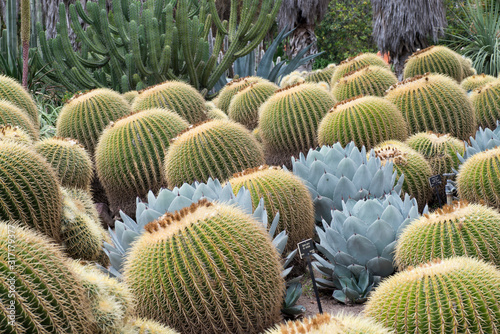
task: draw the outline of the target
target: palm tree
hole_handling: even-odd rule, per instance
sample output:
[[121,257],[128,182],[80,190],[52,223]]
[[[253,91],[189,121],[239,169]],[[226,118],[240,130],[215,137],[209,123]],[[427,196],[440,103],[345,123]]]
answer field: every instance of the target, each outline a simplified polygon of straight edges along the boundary
[[440,37],[444,35],[444,29],[447,24],[445,13],[445,8],[441,0],[372,0],[373,16],[373,37],[382,53],[389,53],[397,75],[401,81],[405,60],[414,52],[429,46],[429,37],[436,41]]

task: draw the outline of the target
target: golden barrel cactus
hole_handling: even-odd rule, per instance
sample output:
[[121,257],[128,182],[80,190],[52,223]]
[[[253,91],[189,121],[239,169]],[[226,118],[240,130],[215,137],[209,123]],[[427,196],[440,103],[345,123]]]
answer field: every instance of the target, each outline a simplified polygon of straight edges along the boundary
[[500,120],[500,79],[498,79],[474,90],[470,96],[470,98],[474,107],[476,117],[478,125],[484,128],[489,128],[493,129],[496,128],[497,120]]

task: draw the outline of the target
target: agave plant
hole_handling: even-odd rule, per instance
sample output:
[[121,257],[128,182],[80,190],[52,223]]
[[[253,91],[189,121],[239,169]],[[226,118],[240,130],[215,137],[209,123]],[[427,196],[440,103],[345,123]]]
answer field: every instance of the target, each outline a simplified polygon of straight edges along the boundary
[[[333,297],[343,303],[347,302],[360,303],[366,301],[368,295],[381,278],[394,274],[393,255],[398,238],[402,231],[410,222],[419,217],[417,201],[406,193],[403,201],[397,193],[393,192],[382,199],[368,199],[357,201],[351,199],[342,203],[343,209],[332,211],[332,219],[330,223],[322,220],[322,227],[316,227],[320,242],[315,246],[324,257],[314,253],[315,261],[312,266],[326,278],[318,279],[318,285],[327,289],[334,289]],[[424,213],[429,212],[425,207]]]
[[[486,128],[484,130],[480,127],[476,133],[475,138],[470,137],[470,145],[464,141],[465,147],[465,152],[463,157],[457,153],[457,155],[461,163],[463,163],[469,158],[475,154],[490,149],[500,146],[500,121],[497,121],[497,128],[493,130]],[[457,173],[457,171],[454,172]]]

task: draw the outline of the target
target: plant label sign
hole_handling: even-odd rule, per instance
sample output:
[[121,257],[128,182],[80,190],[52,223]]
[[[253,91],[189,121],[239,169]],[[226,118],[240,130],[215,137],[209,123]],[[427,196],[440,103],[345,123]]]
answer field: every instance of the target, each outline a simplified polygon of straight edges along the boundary
[[441,185],[442,181],[442,176],[440,175],[434,175],[429,178],[430,187],[431,186],[433,188],[438,186]]
[[302,259],[306,256],[308,256],[314,253],[316,253],[314,242],[312,239],[308,239],[298,243],[298,247],[300,259]]

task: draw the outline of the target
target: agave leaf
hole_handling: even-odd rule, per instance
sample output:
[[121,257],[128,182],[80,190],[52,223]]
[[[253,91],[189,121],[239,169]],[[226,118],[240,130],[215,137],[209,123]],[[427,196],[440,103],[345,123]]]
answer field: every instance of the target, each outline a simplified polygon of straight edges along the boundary
[[344,158],[339,164],[336,170],[335,175],[340,178],[344,176],[348,178],[351,181],[357,169],[357,166],[353,160],[349,158]]
[[320,253],[321,252],[331,263],[335,263],[335,261],[334,254],[337,252],[331,251],[333,250],[326,245],[316,244],[316,247]]
[[348,268],[348,267],[343,265],[337,264],[336,266],[335,264],[334,274],[339,280],[343,287],[350,284],[350,280],[353,276],[353,274]]
[[307,166],[310,166],[314,163],[313,162],[317,160],[322,162],[324,160],[324,156],[318,151],[314,150],[310,150],[305,158],[305,162]]
[[398,231],[397,230],[404,219],[405,218],[397,208],[392,205],[388,205],[383,212],[380,217],[381,219],[385,221],[391,225],[394,231]]
[[382,197],[384,194],[384,184],[385,182],[384,171],[383,169],[379,169],[374,175],[368,188],[371,194],[378,198]]
[[360,293],[354,289],[350,288],[351,287],[346,287],[344,290],[344,292],[347,298],[353,302],[357,302],[361,297]]
[[111,266],[115,268],[118,272],[121,272],[123,268],[123,256],[120,254],[113,252],[109,252],[108,256],[110,261]]
[[160,191],[156,200],[155,207],[159,211],[167,212],[168,209],[172,202],[177,196],[167,189],[164,189]]
[[134,231],[129,230],[125,230],[122,235],[121,244],[122,245],[125,252],[127,252],[130,248],[132,244],[140,235],[140,234]]
[[378,256],[377,250],[374,244],[367,238],[361,235],[352,235],[347,241],[347,247],[348,253],[352,255],[357,261],[361,265],[366,265],[367,261],[373,258]]
[[368,226],[360,219],[354,216],[351,216],[346,219],[343,226],[343,235],[345,239],[346,240],[347,240],[353,235],[358,234],[362,235],[366,235],[367,228]]
[[[133,230],[137,230],[137,223],[131,218],[122,211],[120,210],[119,214],[123,221],[123,222],[127,228],[129,228]],[[118,221],[115,221],[115,227],[117,223],[122,223]]]
[[383,277],[386,277],[390,275],[394,272],[394,268],[391,261],[390,261],[383,257],[375,257],[368,261],[366,265],[368,269],[369,270],[375,275]]
[[286,233],[286,231],[282,231],[272,242],[278,251],[279,254],[282,254],[286,245],[288,240],[288,236]]
[[217,195],[212,188],[205,184],[200,184],[194,191],[192,196],[192,200],[193,202],[197,202],[202,198],[207,198],[213,200],[219,199]]
[[338,178],[332,174],[328,173],[324,173],[321,177],[318,182],[317,190],[319,195],[330,198],[332,198],[333,194],[334,191],[339,181],[339,178]]
[[289,253],[285,259],[283,266],[284,267],[286,268],[294,258],[296,255],[298,250],[296,249]]
[[156,198],[153,192],[151,191],[152,190],[148,191],[147,197],[148,205],[149,207],[153,207],[155,205],[156,199]]
[[167,210],[167,212],[173,212],[181,210],[182,208],[190,206],[193,202],[190,199],[180,195],[179,195],[174,198],[169,207]]
[[366,164],[362,164],[356,171],[353,177],[352,181],[357,188],[360,189],[369,189],[372,177],[372,175],[367,165]]
[[157,219],[163,215],[163,214],[156,211],[152,209],[147,209],[149,210],[145,210],[141,216],[137,219],[138,226],[142,229],[145,225]]
[[360,274],[364,271],[366,271],[366,268],[363,266],[356,264],[352,264],[348,266],[348,268],[351,272],[353,276],[357,279],[359,278]]
[[[324,240],[324,242],[330,246],[335,252],[342,252],[347,253],[347,248],[346,239],[338,232],[331,228],[330,228],[325,231],[326,235],[326,240]],[[322,242],[323,243],[323,240],[321,240]]]
[[364,163],[363,158],[360,151],[359,151],[358,147],[354,146],[351,151],[349,155],[349,158],[354,161],[355,164],[360,165]]
[[332,173],[335,169],[336,170],[339,164],[345,157],[345,153],[335,149],[330,149],[324,156],[324,163],[332,170],[328,171],[328,172]]
[[143,211],[146,210],[147,207],[145,203],[140,202],[138,198],[137,197],[136,204],[136,216],[138,216],[142,215]]
[[369,226],[366,232],[366,236],[376,247],[378,255],[382,255],[383,250],[386,246],[394,241],[396,236],[396,233],[393,227],[386,221],[382,219],[377,219],[373,224]]
[[357,262],[355,258],[349,254],[347,253],[341,252],[337,252],[334,256],[336,264],[337,265],[342,265],[347,267],[348,266],[353,264],[357,264]]
[[348,303],[347,302],[347,297],[345,293],[341,290],[335,290],[332,295],[333,298],[338,301],[344,304]]
[[[223,202],[228,202],[232,199],[234,198],[234,195],[231,184],[229,183],[227,183],[225,187],[221,188],[221,189],[219,192],[219,196],[218,201]],[[214,199],[218,199],[214,196],[214,198]],[[238,198],[238,196],[236,196],[237,200]],[[217,194],[215,191],[214,194]]]
[[360,291],[364,291],[363,292],[367,290],[370,284],[370,277],[369,272],[365,269],[360,273],[358,281],[358,285],[360,289]]
[[317,185],[323,175],[326,173],[327,165],[323,162],[319,160],[316,160],[311,163],[310,168],[308,172],[308,177],[306,177],[306,181],[307,179],[311,184],[316,185]]
[[397,240],[395,240],[387,245],[384,249],[381,254],[381,258],[382,257],[393,263],[395,250],[397,244]]
[[335,289],[336,287],[336,285],[331,281],[326,279],[320,278],[315,278],[316,282],[320,287],[328,289]]
[[371,224],[375,221],[381,216],[384,211],[383,207],[378,200],[367,200],[365,201],[359,201],[355,207],[353,208],[353,212],[356,216],[367,224]]
[[348,213],[348,211],[339,211],[337,210],[333,212],[333,216],[330,226],[331,224],[331,228],[332,228],[341,234],[343,234],[343,225],[345,221],[347,218],[345,214],[342,212]]
[[320,221],[323,219],[330,221],[331,219],[331,211],[334,207],[334,203],[333,202],[330,198],[321,196],[317,196],[313,201],[314,206],[315,210],[315,217],[316,221]]
[[[279,211],[278,211],[275,216],[272,222],[270,227],[269,228],[269,234],[272,238],[273,237],[276,231],[279,221],[280,216]],[[267,228],[267,225],[266,226]]]
[[347,177],[343,176],[344,177],[341,177],[334,192],[333,197],[334,201],[333,201],[335,209],[336,208],[341,208],[342,206],[342,201],[346,201],[350,198],[354,197],[356,195],[357,191],[357,190],[354,184]]
[[404,174],[401,174],[395,187],[394,186],[394,191],[398,194],[400,194],[401,193],[404,182]]

